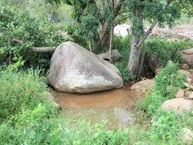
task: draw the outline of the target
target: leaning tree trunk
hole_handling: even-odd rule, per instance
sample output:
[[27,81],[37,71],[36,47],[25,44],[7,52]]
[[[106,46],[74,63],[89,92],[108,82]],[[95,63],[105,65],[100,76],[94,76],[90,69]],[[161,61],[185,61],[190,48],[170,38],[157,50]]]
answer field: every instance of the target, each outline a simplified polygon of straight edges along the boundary
[[[112,47],[113,43],[114,27],[114,17],[111,21],[110,35],[109,49],[109,59],[112,64],[112,49],[113,45]],[[112,0],[112,9],[114,13],[114,0]]]
[[105,32],[102,37],[100,44],[100,46],[105,47],[103,48],[108,48],[109,46],[110,35],[110,31],[107,27],[105,31]]
[[139,66],[140,52],[139,47],[137,47],[138,42],[136,36],[135,37],[132,33],[131,40],[131,48],[129,60],[128,65],[128,69],[131,74],[135,76],[137,76],[139,70]]
[[145,46],[143,41],[142,47],[143,47],[142,51],[141,56],[139,67],[138,74],[137,73],[137,78],[140,76],[142,71],[145,58],[146,52],[147,51]]

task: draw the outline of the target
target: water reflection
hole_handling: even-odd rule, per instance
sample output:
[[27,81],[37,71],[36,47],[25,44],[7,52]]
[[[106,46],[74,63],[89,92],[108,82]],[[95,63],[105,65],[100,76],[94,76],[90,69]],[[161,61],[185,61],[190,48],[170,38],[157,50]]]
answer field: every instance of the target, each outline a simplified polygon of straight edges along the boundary
[[110,91],[91,94],[85,95],[80,95],[63,93],[53,92],[53,94],[55,98],[57,103],[61,105],[64,116],[76,119],[85,119],[91,122],[92,123],[96,123],[107,122],[109,128],[115,129],[116,128],[129,126],[132,122],[132,113],[130,109],[131,105],[136,101],[136,98],[133,92],[125,90],[119,89],[118,90],[114,90]]

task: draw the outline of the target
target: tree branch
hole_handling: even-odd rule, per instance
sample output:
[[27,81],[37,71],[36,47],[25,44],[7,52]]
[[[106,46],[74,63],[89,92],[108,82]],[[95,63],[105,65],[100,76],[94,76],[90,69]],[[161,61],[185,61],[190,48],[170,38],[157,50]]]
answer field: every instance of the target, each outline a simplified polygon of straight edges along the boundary
[[124,1],[125,0],[120,0],[117,5],[116,5],[114,9],[114,13],[115,17],[119,14],[119,12],[121,9],[122,5]]
[[15,38],[11,39],[11,42],[14,42],[19,44],[23,44],[24,42],[24,40],[16,39],[18,38]]
[[137,46],[139,48],[140,48],[142,44],[143,44],[145,40],[149,35],[152,31],[154,27],[155,27],[158,22],[157,20],[155,21],[154,21],[147,31],[145,33],[140,41]]
[[56,48],[57,47],[32,47],[31,50],[33,52],[54,52]]
[[[152,31],[152,30],[156,25],[158,22],[158,20],[155,20],[150,27],[145,33],[140,41],[137,46],[139,49],[140,47],[144,42],[145,40],[149,35]],[[172,0],[168,0],[166,6],[169,6],[172,2]],[[165,6],[164,10],[166,8]]]

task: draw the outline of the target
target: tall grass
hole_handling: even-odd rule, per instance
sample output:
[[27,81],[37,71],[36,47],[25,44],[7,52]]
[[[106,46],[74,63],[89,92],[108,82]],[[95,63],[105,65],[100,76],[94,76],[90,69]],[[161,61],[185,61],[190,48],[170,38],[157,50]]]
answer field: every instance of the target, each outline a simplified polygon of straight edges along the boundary
[[[1,70],[0,81],[0,116],[1,120],[7,119],[21,111],[27,109],[32,109],[36,107],[39,103],[47,103],[45,97],[46,99],[46,93],[48,90],[44,82],[44,78],[40,77],[39,76],[39,71],[29,70],[26,72],[21,72],[23,71],[18,72],[14,72],[6,70],[2,71]],[[50,107],[51,109],[51,104]]]

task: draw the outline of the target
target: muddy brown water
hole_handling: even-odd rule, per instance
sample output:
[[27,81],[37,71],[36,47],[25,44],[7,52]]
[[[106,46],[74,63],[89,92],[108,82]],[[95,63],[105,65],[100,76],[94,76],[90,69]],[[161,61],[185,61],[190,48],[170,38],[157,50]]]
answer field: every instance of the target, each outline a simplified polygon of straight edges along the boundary
[[85,95],[75,94],[61,93],[54,91],[52,93],[55,98],[56,102],[61,106],[64,117],[76,119],[83,119],[88,121],[92,123],[100,123],[105,122],[108,126],[108,128],[114,129],[122,127],[127,127],[132,124],[133,118],[133,112],[131,108],[131,107],[135,102],[137,99],[134,92],[128,90],[120,89],[116,89],[118,90],[113,90],[109,91],[90,94]]

